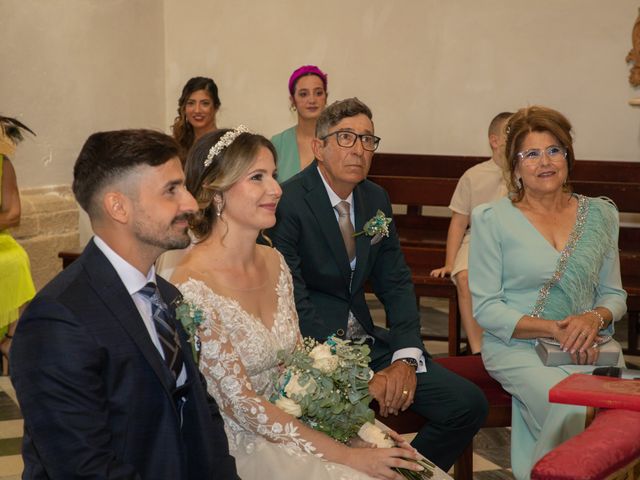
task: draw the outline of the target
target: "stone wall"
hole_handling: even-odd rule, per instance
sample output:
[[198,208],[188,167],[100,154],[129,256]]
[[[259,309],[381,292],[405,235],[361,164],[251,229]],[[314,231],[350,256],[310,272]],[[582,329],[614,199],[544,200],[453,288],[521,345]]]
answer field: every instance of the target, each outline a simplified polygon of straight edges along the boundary
[[37,291],[41,288],[61,270],[61,261],[57,256],[59,251],[66,250],[79,251],[79,210],[69,186],[52,186],[21,190],[21,203],[22,207],[21,222],[18,227],[11,229],[11,233],[27,252],[30,258],[32,275]]

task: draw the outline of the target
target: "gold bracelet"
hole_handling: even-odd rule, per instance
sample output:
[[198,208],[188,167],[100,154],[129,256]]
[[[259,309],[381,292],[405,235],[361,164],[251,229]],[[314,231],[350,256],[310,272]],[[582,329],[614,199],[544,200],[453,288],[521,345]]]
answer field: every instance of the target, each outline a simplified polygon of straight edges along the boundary
[[603,316],[597,310],[593,309],[583,312],[586,313],[593,313],[599,320],[599,325],[598,330],[601,330],[605,328],[605,320]]

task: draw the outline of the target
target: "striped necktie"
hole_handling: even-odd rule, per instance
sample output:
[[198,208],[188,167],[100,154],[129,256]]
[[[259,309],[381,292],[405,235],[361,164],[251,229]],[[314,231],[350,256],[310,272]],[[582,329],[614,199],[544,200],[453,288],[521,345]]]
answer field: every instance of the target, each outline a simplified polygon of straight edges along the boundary
[[165,362],[172,373],[176,380],[182,371],[184,361],[177,331],[173,320],[166,304],[162,299],[155,283],[150,282],[138,291],[150,301],[152,309],[152,317],[164,355]]

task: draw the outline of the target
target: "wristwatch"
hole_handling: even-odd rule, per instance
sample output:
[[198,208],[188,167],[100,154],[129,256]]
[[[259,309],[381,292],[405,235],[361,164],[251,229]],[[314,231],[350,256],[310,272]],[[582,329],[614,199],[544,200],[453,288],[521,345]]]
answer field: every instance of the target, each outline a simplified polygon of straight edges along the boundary
[[413,358],[408,357],[406,358],[401,358],[396,361],[400,361],[412,367],[416,370],[417,370],[418,366],[418,362],[417,360]]

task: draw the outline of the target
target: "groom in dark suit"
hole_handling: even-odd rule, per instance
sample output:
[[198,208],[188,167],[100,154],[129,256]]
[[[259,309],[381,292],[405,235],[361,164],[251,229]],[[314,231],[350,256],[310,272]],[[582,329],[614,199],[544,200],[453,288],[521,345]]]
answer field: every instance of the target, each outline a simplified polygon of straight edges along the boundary
[[235,461],[229,454],[222,418],[213,399],[208,395],[193,360],[184,330],[173,316],[178,290],[155,274],[154,261],[164,251],[188,246],[187,219],[198,208],[194,199],[186,190],[176,142],[166,135],[144,129],[95,133],[88,138],[74,167],[73,190],[78,202],[88,212],[95,235],[78,260],[52,280],[32,301],[22,317],[11,350],[12,379],[24,419],[23,459],[25,479],[237,479]]
[[[312,146],[316,161],[282,185],[283,194],[278,206],[276,226],[268,233],[274,244],[285,256],[293,276],[296,303],[302,335],[323,339],[332,334],[355,340],[363,339],[371,345],[371,366],[376,373],[370,383],[370,393],[379,402],[383,416],[412,408],[429,420],[411,444],[447,472],[483,423],[487,412],[486,398],[477,387],[433,362],[425,351],[420,335],[419,316],[410,272],[405,262],[393,222],[386,225],[392,214],[388,195],[382,188],[366,179],[373,155],[380,139],[375,136],[371,110],[356,98],[332,103],[319,117]],[[367,280],[385,308],[389,329],[375,326],[365,300],[365,284]],[[379,218],[379,227],[365,230],[365,223],[376,215],[380,210],[385,218]]]

